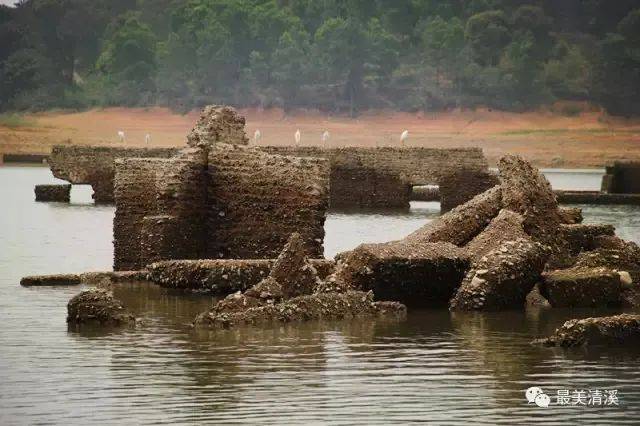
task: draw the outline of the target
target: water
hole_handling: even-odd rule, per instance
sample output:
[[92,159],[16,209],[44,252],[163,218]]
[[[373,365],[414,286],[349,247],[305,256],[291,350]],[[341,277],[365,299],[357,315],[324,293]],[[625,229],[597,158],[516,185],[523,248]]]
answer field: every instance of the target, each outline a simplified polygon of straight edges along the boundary
[[[360,321],[309,324],[263,329],[246,329],[223,332],[197,332],[188,327],[194,316],[214,303],[211,297],[185,297],[150,285],[128,284],[117,287],[114,293],[145,323],[138,328],[115,331],[86,330],[80,333],[66,330],[66,303],[80,288],[22,288],[17,284],[23,275],[111,269],[112,260],[111,231],[113,207],[91,205],[89,189],[74,190],[71,205],[33,202],[33,184],[52,181],[47,168],[0,167],[0,362],[0,424],[198,424],[202,423],[289,424],[315,423],[346,424],[406,423],[411,422],[513,424],[636,424],[640,408],[640,348],[576,350],[572,352],[529,346],[530,339],[546,335],[568,318],[615,313],[611,311],[512,312],[488,314],[451,314],[445,310],[412,311],[403,323]],[[436,203],[415,203],[410,213],[381,212],[331,214],[327,221],[326,251],[329,256],[365,241],[383,241],[400,238],[438,215]],[[616,389],[620,396],[620,407],[538,407],[525,404],[524,388],[540,385],[554,400],[557,389]],[[627,206],[584,206],[586,221],[613,223],[623,237],[640,241],[640,208]],[[584,175],[579,175],[575,186],[584,184]]]

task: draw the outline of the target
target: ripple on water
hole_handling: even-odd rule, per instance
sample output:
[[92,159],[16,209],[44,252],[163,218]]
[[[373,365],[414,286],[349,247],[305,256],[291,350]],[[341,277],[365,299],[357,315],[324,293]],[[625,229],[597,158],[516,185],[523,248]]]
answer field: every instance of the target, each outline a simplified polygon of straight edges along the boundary
[[[0,424],[56,423],[61,424],[114,423],[193,423],[296,424],[322,421],[333,424],[375,424],[407,422],[513,424],[633,424],[640,399],[640,350],[582,350],[570,352],[530,346],[530,339],[545,335],[569,317],[599,314],[592,311],[579,312],[468,314],[451,315],[445,311],[413,311],[403,323],[349,321],[212,333],[194,331],[188,326],[195,314],[212,305],[212,297],[181,297],[152,286],[122,285],[115,294],[138,315],[147,319],[141,327],[110,332],[91,330],[68,332],[65,321],[66,303],[80,288],[20,288],[17,283],[22,275],[110,269],[112,260],[111,237],[112,207],[86,205],[90,193],[74,191],[74,205],[33,203],[32,185],[52,180],[48,170],[40,168],[0,168],[0,198],[11,207],[0,212]],[[331,213],[327,220],[326,252],[330,256],[365,241],[374,242],[400,238],[438,215],[436,203],[414,203],[409,213],[385,212]],[[535,384],[554,396],[557,389],[619,389],[622,408],[551,407],[544,409],[525,403],[523,390]],[[639,241],[640,208],[584,206],[586,221],[613,223],[621,235]]]

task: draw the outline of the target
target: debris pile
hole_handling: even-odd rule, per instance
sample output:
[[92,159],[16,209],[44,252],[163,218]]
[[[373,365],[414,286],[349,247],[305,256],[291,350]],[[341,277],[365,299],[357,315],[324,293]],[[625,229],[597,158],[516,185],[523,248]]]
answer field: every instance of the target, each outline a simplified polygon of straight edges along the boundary
[[127,312],[120,301],[114,298],[112,293],[106,290],[98,289],[92,289],[80,293],[72,298],[69,302],[67,308],[68,311],[67,322],[71,324],[92,324],[106,326],[117,326],[131,324],[135,324],[135,317]]

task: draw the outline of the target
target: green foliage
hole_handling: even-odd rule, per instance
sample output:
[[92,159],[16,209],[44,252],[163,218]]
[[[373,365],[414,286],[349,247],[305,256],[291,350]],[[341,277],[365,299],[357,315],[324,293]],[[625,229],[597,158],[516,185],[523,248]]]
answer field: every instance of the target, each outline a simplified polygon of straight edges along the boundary
[[23,0],[16,8],[0,7],[0,110],[17,109],[76,108],[119,105],[165,105],[183,111],[209,103],[314,108],[356,114],[362,109],[381,107],[414,111],[483,106],[511,110],[523,110],[559,99],[596,101],[613,113],[626,115],[640,113],[640,11],[635,0],[590,0],[586,2],[473,0]]
[[19,114],[11,113],[7,113],[5,114],[0,114],[0,127],[6,127],[11,129],[25,127],[35,127],[38,125],[34,120],[28,119],[23,116]]

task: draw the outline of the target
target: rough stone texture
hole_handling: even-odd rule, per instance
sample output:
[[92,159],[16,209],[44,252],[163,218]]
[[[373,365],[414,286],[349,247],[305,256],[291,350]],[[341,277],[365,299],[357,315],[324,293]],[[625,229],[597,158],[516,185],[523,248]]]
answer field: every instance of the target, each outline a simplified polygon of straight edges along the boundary
[[541,294],[540,287],[540,283],[533,286],[533,288],[526,297],[525,304],[526,302],[526,307],[531,308],[549,308],[552,306],[547,299]]
[[321,257],[323,253],[324,223],[328,206],[329,163],[324,159],[287,157],[267,154],[253,149],[222,144],[218,144],[209,154],[209,204],[208,217],[209,233],[208,258],[272,258],[278,256],[291,233],[299,232],[305,242],[307,256]]
[[191,259],[205,257],[207,241],[205,211],[207,198],[206,187],[206,170],[204,164],[197,160],[182,157],[170,159],[128,159],[116,160],[116,210],[114,220],[114,270],[139,269],[152,262],[167,259]]
[[245,133],[245,118],[237,113],[235,109],[227,106],[209,105],[202,110],[200,117],[195,126],[187,137],[187,144],[190,146],[212,146],[219,142],[237,145],[247,145],[249,140]]
[[519,238],[529,238],[524,231],[523,225],[524,219],[522,215],[503,209],[496,217],[492,219],[488,226],[470,242],[464,246],[466,252],[472,260],[478,260],[490,252],[498,248],[504,243],[508,241],[513,241]]
[[105,326],[117,326],[135,323],[135,317],[126,312],[121,302],[113,297],[112,293],[101,289],[92,289],[81,293],[73,297],[69,302],[67,307],[68,311],[67,322],[74,324],[97,324]]
[[640,248],[636,243],[625,241],[615,236],[600,236],[593,239],[594,250],[581,252],[576,258],[576,266],[583,267],[606,267],[613,270],[620,271],[625,271],[629,273],[634,283],[640,284]]
[[64,286],[79,285],[81,282],[81,277],[77,274],[59,274],[55,275],[28,276],[21,278],[20,285],[27,287],[30,286]]
[[606,173],[603,177],[602,186],[602,191],[607,193],[630,194],[640,194],[640,162],[624,160],[622,161],[616,161],[612,164],[606,167]]
[[595,317],[583,319],[575,319],[567,321],[561,327],[557,329],[553,335],[545,339],[541,339],[534,341],[534,343],[549,346],[574,347],[588,345],[637,345],[640,341],[640,316],[636,315],[623,314],[619,315],[606,317]]
[[245,310],[217,312],[214,310],[203,313],[197,316],[194,323],[195,327],[205,327],[217,329],[222,329],[246,325],[266,325],[272,323],[278,323],[299,322],[313,320],[337,320],[358,317],[378,317],[403,318],[406,314],[406,307],[398,303],[390,302],[374,302],[372,292],[349,291],[345,293],[327,293],[307,295],[296,297],[277,304],[268,304],[256,307],[251,307]]
[[621,304],[621,292],[623,288],[619,273],[606,268],[595,268],[576,267],[543,273],[543,282],[541,288],[542,295],[550,302],[553,307],[613,307]]
[[414,201],[428,201],[426,202],[440,201],[440,191],[438,186],[432,185],[425,185],[423,186],[413,186],[411,194],[411,200]]
[[34,189],[35,195],[35,200],[43,202],[69,202],[70,198],[71,184],[55,184],[53,185],[36,185]]
[[553,243],[557,237],[557,232],[561,219],[556,198],[547,179],[535,168],[525,160],[517,156],[505,156],[499,162],[499,176],[502,183],[502,207],[523,215],[525,232],[535,240],[547,244]]
[[584,250],[593,250],[595,247],[595,238],[602,236],[613,236],[615,233],[615,227],[611,225],[589,224],[562,224],[559,229],[560,230],[559,237],[563,239],[567,242],[570,253],[574,255]]
[[392,300],[401,302],[409,306],[432,307],[445,307],[462,279],[470,263],[459,248],[449,243],[431,243],[402,241],[378,244],[362,244],[355,249],[342,255],[339,259],[335,275],[330,278],[331,284],[327,283],[326,290],[343,291],[348,289],[361,290],[373,290],[376,300]]
[[83,146],[59,145],[54,147],[48,161],[52,172],[55,177],[65,180],[73,184],[88,184],[92,186],[94,192],[93,197],[95,201],[108,203],[114,201],[114,195],[115,159],[122,158],[168,158],[173,156],[178,152],[178,148],[133,148],[98,146]]
[[457,207],[433,221],[415,231],[405,238],[408,242],[448,242],[458,246],[466,244],[482,231],[499,212],[501,208],[501,186],[496,186],[475,197],[466,203]]
[[320,282],[317,272],[305,255],[305,244],[299,233],[293,233],[290,237],[282,251],[276,260],[270,272],[269,277],[281,285],[281,295],[286,299],[306,294],[311,294]]
[[474,197],[499,184],[499,180],[497,175],[487,170],[470,169],[460,168],[454,168],[447,172],[443,173],[439,180],[439,188],[441,208],[441,212],[446,212],[456,207],[465,203]]
[[494,310],[520,308],[524,306],[525,298],[539,279],[548,257],[548,251],[546,247],[530,240],[521,238],[517,240],[504,243],[500,248],[492,251],[474,263],[464,279],[450,305],[451,310]]
[[[215,260],[173,260],[157,262],[147,266],[150,280],[164,287],[197,292],[204,292],[216,295],[226,295],[240,291],[244,291],[259,283],[263,279],[267,277],[276,259],[247,260],[221,259]],[[320,278],[324,279],[333,272],[335,264],[332,260],[318,259],[311,259],[310,262],[316,270]]]
[[561,224],[578,224],[582,223],[583,219],[582,210],[581,208],[571,207],[564,207],[559,209]]
[[146,271],[122,271],[116,272],[106,271],[104,272],[89,272],[77,274],[64,274],[50,275],[32,276],[22,277],[20,284],[23,286],[71,286],[83,284],[91,285],[95,285],[107,282],[112,283],[138,281],[146,280]]
[[[266,146],[259,149],[272,153],[291,156],[325,158],[331,162],[331,207],[408,207],[411,196],[411,187],[419,185],[440,185],[441,190],[445,187],[448,194],[452,193],[443,177],[453,170],[463,170],[456,180],[449,180],[452,185],[464,184],[466,189],[456,188],[468,199],[485,189],[476,187],[474,180],[478,174],[487,174],[488,164],[480,148],[441,149],[431,148],[406,148],[384,147],[372,148],[352,147],[334,148]],[[453,198],[447,205],[452,206]]]

